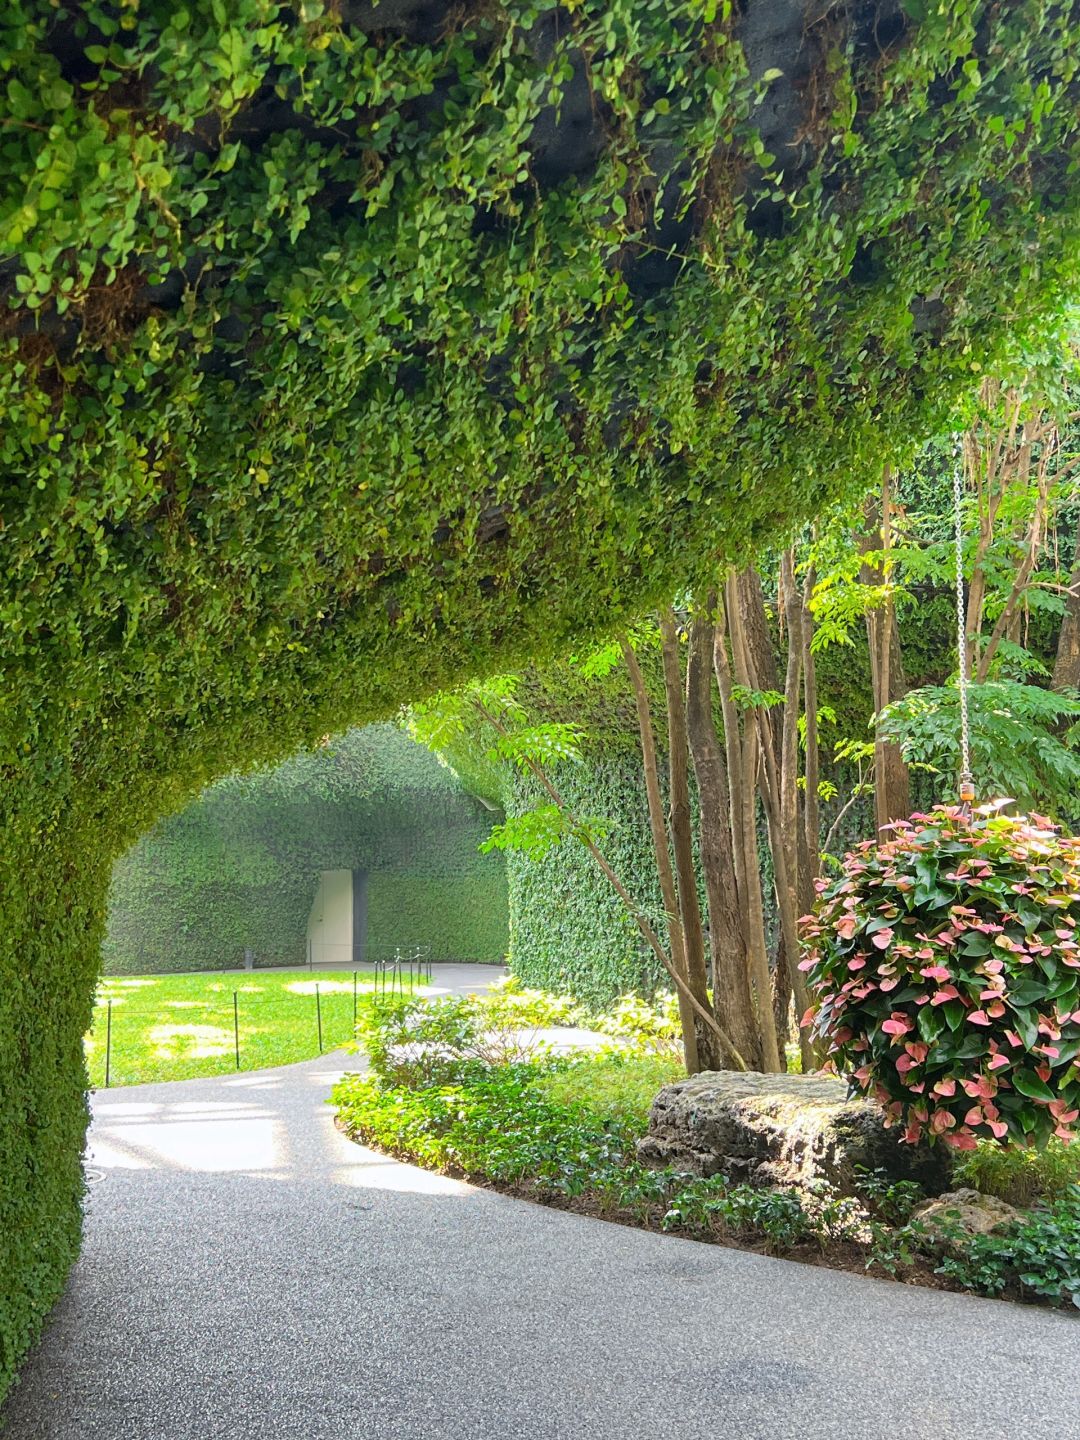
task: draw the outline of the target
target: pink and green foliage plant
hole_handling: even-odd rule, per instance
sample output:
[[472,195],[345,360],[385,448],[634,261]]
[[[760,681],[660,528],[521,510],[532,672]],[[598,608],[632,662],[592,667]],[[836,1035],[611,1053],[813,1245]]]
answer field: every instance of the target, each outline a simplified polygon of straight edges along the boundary
[[896,825],[885,843],[865,842],[845,857],[839,876],[819,881],[815,912],[802,921],[807,953],[802,963],[814,1003],[802,1019],[825,1044],[829,1061],[858,1091],[884,1106],[887,1124],[902,1126],[905,1142],[938,1141],[958,1150],[973,1150],[980,1140],[1043,1146],[1052,1135],[1068,1143],[1080,1134],[1080,839],[1066,836],[1041,816],[1009,817],[983,809],[970,818],[960,809],[943,806]]

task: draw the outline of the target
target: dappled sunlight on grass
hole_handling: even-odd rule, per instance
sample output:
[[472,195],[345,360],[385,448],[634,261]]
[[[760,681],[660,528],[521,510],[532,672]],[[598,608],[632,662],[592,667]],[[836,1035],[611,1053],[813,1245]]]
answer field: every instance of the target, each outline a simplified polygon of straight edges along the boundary
[[147,1040],[153,1048],[153,1054],[159,1059],[186,1058],[205,1058],[221,1056],[233,1050],[233,1035],[220,1027],[205,1025],[186,1025],[160,1026],[151,1027],[147,1034]]
[[[216,972],[138,977],[102,977],[94,1015],[94,1028],[84,1043],[91,1086],[104,1085],[107,1017],[111,1006],[110,1082],[112,1086],[230,1074],[237,1069],[234,1000],[241,1070],[255,1070],[317,1057],[321,1039],[324,1052],[351,1042],[353,1033],[353,972],[311,972],[305,969],[284,970]],[[357,975],[358,996],[374,989],[375,974],[361,970]]]

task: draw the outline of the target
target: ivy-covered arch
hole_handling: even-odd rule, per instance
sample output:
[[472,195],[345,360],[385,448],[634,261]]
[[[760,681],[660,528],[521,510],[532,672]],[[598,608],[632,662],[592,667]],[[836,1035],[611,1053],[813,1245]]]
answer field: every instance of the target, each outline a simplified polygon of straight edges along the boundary
[[78,1243],[82,1054],[111,859],[157,816],[227,769],[273,758],[424,691],[596,631],[706,564],[806,515],[929,431],[1006,344],[1034,346],[1077,277],[1077,6],[1062,0],[813,3],[734,0],[464,0],[300,0],[11,0],[0,19],[0,289],[0,621],[3,631],[0,1055],[0,1376],[8,1376],[54,1298]]
[[338,964],[366,963],[421,944],[433,960],[501,962],[507,951],[508,903],[505,857],[479,852],[496,816],[468,794],[452,771],[395,724],[356,728],[274,769],[222,779],[178,815],[163,819],[114,866],[102,960],[108,974],[208,970],[239,966],[248,950],[255,966],[303,964],[307,957],[308,918],[323,870],[363,871],[363,920],[354,914],[354,946],[326,957]]

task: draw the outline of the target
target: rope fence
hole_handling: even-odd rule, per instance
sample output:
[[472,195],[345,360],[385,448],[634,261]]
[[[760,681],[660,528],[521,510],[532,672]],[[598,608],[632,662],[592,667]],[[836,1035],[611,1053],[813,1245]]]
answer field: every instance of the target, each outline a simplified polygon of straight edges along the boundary
[[351,969],[351,986],[343,990],[340,981],[315,981],[310,993],[253,994],[238,987],[214,1000],[164,1000],[154,1005],[140,1005],[137,1000],[112,996],[96,1003],[89,1034],[95,1038],[104,1026],[104,1088],[111,1087],[115,1053],[124,1040],[145,1034],[147,1020],[175,1033],[185,1025],[204,1025],[217,1031],[216,1043],[222,1046],[230,1031],[235,1070],[241,1070],[245,1038],[252,1039],[250,1026],[264,1024],[273,1011],[278,1019],[289,1013],[289,1034],[294,1037],[310,1024],[320,1056],[330,1040],[332,1048],[354,1037],[360,994],[381,996],[404,995],[432,980],[432,964],[428,947],[401,947],[383,956],[365,957],[364,969]]

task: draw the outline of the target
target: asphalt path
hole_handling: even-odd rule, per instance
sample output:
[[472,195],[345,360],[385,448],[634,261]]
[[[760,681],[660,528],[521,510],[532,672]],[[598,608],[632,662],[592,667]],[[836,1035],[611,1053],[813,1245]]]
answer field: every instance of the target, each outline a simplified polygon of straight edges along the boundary
[[280,1069],[98,1093],[94,1099],[86,1244],[68,1288],[5,1411],[4,1440],[528,1440],[1017,1440],[1080,1440],[1080,1320],[1046,1311],[918,1289],[620,1227],[509,1199],[400,1164],[351,1143],[335,1129],[327,1097],[337,1074],[356,1061],[339,1053]]

